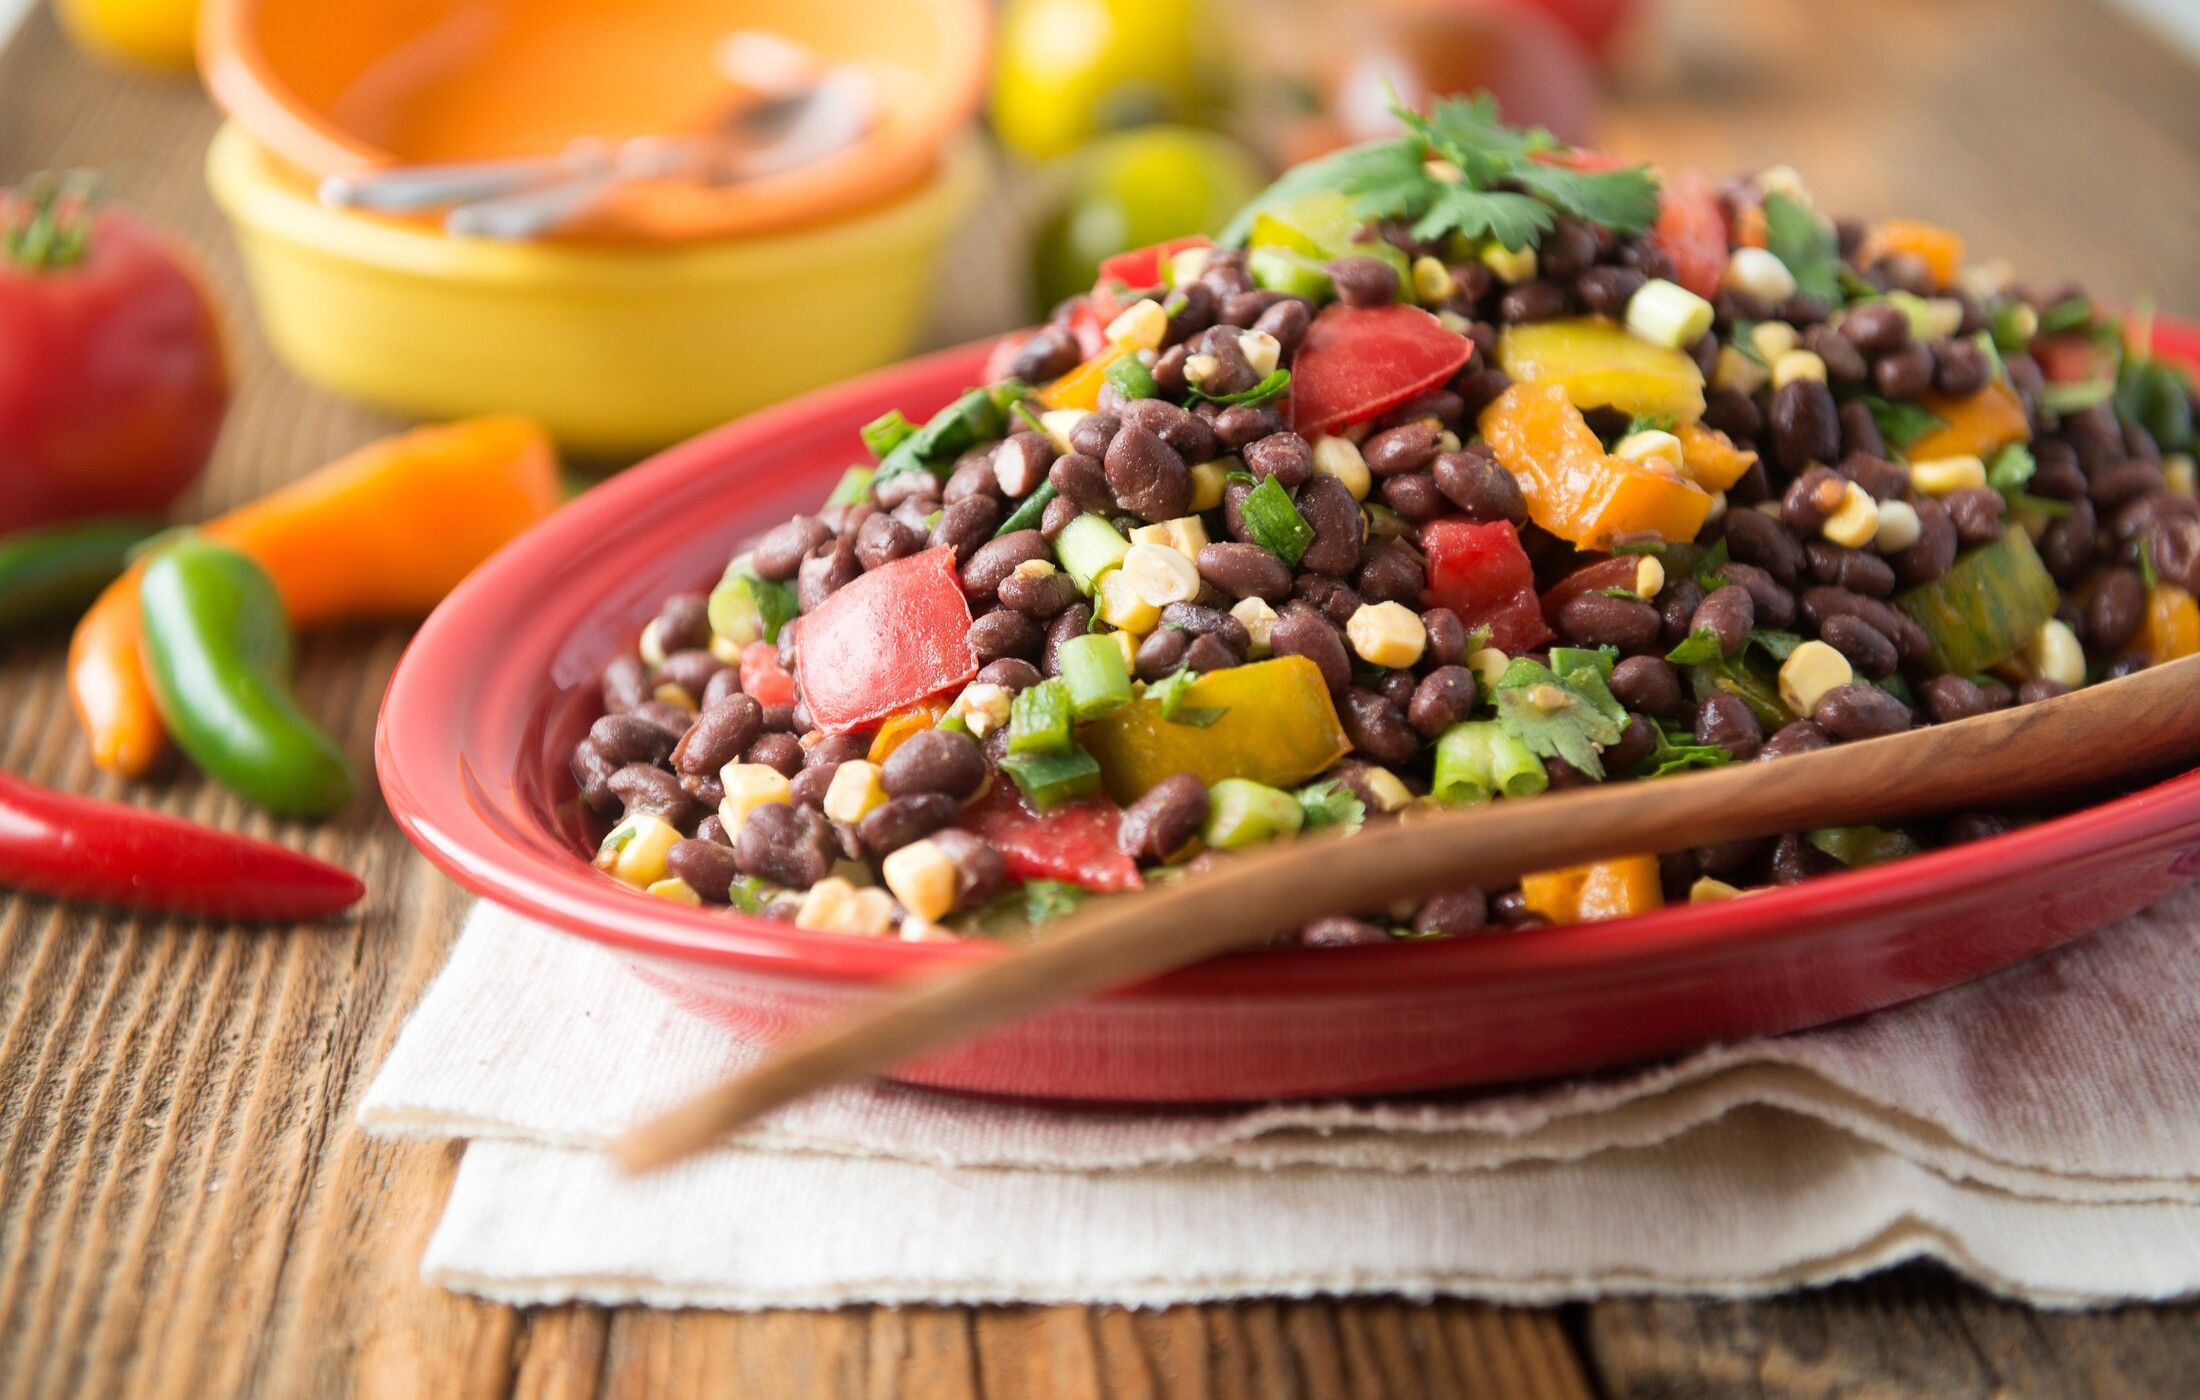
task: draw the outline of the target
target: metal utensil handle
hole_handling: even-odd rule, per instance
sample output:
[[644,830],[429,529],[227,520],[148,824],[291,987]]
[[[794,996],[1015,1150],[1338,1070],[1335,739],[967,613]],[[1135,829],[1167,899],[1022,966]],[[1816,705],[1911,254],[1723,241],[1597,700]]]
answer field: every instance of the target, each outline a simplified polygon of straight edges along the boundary
[[464,203],[445,216],[445,231],[455,236],[517,241],[535,238],[581,214],[614,188],[652,173],[611,166],[515,193]]
[[536,184],[610,165],[611,155],[600,143],[582,143],[558,155],[394,167],[324,179],[318,191],[322,204],[394,213],[414,212],[510,194]]

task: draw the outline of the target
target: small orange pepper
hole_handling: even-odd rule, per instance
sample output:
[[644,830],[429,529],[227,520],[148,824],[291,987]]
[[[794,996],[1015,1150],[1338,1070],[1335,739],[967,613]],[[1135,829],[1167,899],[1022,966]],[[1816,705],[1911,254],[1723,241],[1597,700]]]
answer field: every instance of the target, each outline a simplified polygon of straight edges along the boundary
[[1046,409],[1075,408],[1093,412],[1097,407],[1099,394],[1110,366],[1128,352],[1120,347],[1110,347],[1044,386],[1037,395]]
[[1549,532],[1584,548],[1603,549],[1618,535],[1653,535],[1665,541],[1692,540],[1709,513],[1712,498],[1706,491],[1655,463],[1636,463],[1608,455],[1561,384],[1515,384],[1483,411],[1479,427],[1502,465],[1518,479],[1532,519]]
[[[367,445],[281,489],[199,527],[203,534],[241,550],[269,572],[294,626],[422,617],[490,554],[556,508],[560,498],[556,454],[540,427],[524,417],[501,415],[414,430]],[[138,570],[133,568],[111,585],[82,617],[72,638],[67,670],[72,702],[100,767],[129,777],[144,773],[159,756],[166,737],[139,660]]]
[[1653,854],[1617,858],[1526,875],[1520,884],[1527,909],[1554,924],[1567,924],[1619,918],[1659,908],[1663,903],[1658,860]]
[[1962,263],[1965,244],[1960,235],[1944,227],[1916,220],[1892,218],[1880,220],[1868,228],[1858,261],[1865,266],[1892,254],[1907,254],[1920,258],[1938,286],[1947,287],[1955,281]]
[[2029,440],[2030,429],[2020,398],[2006,382],[1992,379],[1984,388],[1960,400],[1932,392],[1921,396],[1918,403],[1946,423],[1910,443],[1903,451],[1912,461],[1961,456],[1988,456],[2003,445]]
[[880,764],[905,742],[919,732],[935,727],[951,704],[944,698],[935,697],[920,701],[912,707],[889,716],[881,723],[867,754],[868,762]]
[[2158,583],[2149,591],[2142,635],[2145,649],[2151,662],[2159,664],[2200,652],[2200,606],[2189,592],[2175,585]]
[[1722,432],[1699,423],[1679,423],[1673,429],[1681,444],[1684,471],[1699,487],[1708,492],[1723,491],[1733,486],[1759,458],[1755,452],[1739,448]]

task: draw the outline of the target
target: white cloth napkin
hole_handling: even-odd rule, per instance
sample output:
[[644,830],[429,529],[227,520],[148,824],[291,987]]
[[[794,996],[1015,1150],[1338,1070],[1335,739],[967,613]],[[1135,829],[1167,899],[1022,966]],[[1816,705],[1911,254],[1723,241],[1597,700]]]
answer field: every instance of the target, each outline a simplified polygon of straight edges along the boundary
[[423,1269],[430,1281],[504,1301],[766,1307],[885,1302],[1089,1301],[1145,1304],[1264,1295],[1383,1292],[1541,1302],[1650,1290],[1741,1296],[1838,1279],[1916,1258],[1935,1258],[1996,1291],[2055,1306],[2200,1292],[2200,886],[2076,945],[1973,986],[1818,1032],[1710,1049],[1661,1066],[1513,1091],[1413,1101],[1276,1105],[1224,1113],[1061,1112],[946,1097],[880,1083],[839,1088],[782,1112],[729,1147],[648,1179],[622,1179],[596,1149],[623,1126],[756,1059],[758,1050],[678,1009],[623,969],[619,956],[483,903],[365,1098],[361,1121],[377,1135],[470,1140]]

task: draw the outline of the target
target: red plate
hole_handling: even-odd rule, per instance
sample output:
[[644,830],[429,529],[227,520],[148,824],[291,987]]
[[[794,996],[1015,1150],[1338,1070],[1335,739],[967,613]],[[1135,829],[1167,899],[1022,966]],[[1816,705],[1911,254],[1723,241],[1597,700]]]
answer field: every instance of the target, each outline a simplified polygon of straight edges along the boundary
[[[1228,957],[1029,1021],[897,1072],[911,1082],[996,1094],[1113,1101],[1218,1101],[1396,1092],[1561,1074],[1663,1055],[1712,1041],[1802,1029],[1944,989],[2041,952],[2152,902],[2200,873],[2200,771],[1986,842],[1723,903],[1673,908],[1621,921],[1378,948],[1260,952]],[[377,740],[378,771],[390,809],[412,840],[461,885],[534,918],[624,952],[637,973],[691,1011],[749,1036],[773,1039],[874,1001],[893,980],[999,954],[987,944],[906,944],[801,932],[783,924],[650,901],[592,871],[565,756],[599,711],[597,673],[674,591],[708,584],[737,544],[798,510],[814,509],[847,463],[861,458],[856,427],[890,407],[930,412],[974,379],[987,347],[968,346],[909,363],[747,418],[670,451],[580,498],[493,559],[434,612],[408,649],[384,701]],[[2190,355],[2200,340],[2190,328],[2164,328],[2164,345]]]

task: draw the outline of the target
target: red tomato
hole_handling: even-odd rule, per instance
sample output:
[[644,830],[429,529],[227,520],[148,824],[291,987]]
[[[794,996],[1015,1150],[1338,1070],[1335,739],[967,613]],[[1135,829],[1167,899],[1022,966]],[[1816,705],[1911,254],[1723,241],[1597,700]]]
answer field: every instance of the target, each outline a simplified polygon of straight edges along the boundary
[[1183,249],[1212,247],[1212,240],[1204,235],[1190,235],[1168,240],[1107,258],[1099,264],[1095,287],[1096,294],[1112,286],[1133,289],[1151,288],[1162,282],[1162,269],[1168,260]]
[[2061,332],[2032,338],[2028,348],[2048,382],[2061,384],[2082,383],[2110,376],[2115,372],[2107,351],[2078,332]]
[[777,644],[765,641],[756,641],[741,650],[739,668],[742,690],[761,705],[793,704],[796,698],[796,688],[793,676],[786,671],[780,662]]
[[1663,187],[1660,216],[1651,237],[1674,263],[1679,284],[1702,297],[1712,298],[1717,292],[1728,252],[1725,219],[1716,194],[1708,181],[1697,171],[1684,171],[1666,179]]
[[1135,862],[1120,850],[1116,841],[1121,809],[1105,797],[1079,799],[1040,813],[1028,807],[1007,777],[997,775],[989,792],[955,819],[1002,854],[1006,876],[1015,880],[1059,879],[1099,892],[1133,891],[1144,887]]
[[1417,307],[1399,304],[1356,309],[1339,303],[1325,308],[1310,325],[1292,367],[1289,400],[1293,428],[1309,438],[1380,414],[1422,392],[1440,386],[1467,364],[1474,351],[1473,342],[1444,328],[1435,316]]
[[1426,602],[1453,610],[1470,632],[1486,625],[1490,630],[1489,645],[1512,655],[1528,650],[1550,639],[1530,562],[1512,525],[1506,522],[1479,523],[1459,517],[1430,522],[1421,529],[1421,542],[1427,557],[1428,580]]
[[1091,296],[1076,299],[1068,319],[1069,328],[1078,345],[1081,360],[1089,360],[1103,352],[1108,346],[1105,329],[1118,307],[1103,314]]
[[957,574],[953,548],[941,546],[869,571],[832,594],[824,605],[796,620],[796,678],[812,723],[827,734],[866,729],[888,715],[970,680],[980,664],[967,639],[972,620]]
[[[88,213],[61,211],[63,223],[81,222],[81,256],[67,262],[14,260],[0,243],[0,532],[68,518],[114,513],[158,515],[200,474],[212,449],[230,392],[217,322],[198,281],[154,231],[125,213],[104,209]],[[0,190],[0,229],[12,233],[34,215],[32,200]]]

